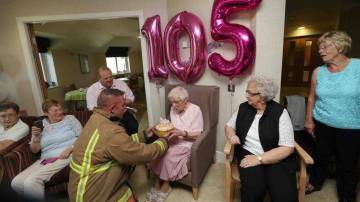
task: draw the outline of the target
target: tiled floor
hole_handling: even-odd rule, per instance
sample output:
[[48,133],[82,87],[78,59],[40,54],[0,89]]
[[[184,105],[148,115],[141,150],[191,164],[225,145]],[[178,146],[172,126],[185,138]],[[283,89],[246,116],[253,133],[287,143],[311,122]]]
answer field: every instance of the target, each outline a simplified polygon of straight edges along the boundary
[[[192,197],[192,193],[191,188],[178,184],[172,184],[173,189],[167,201],[169,202],[221,202],[225,201],[225,180],[225,164],[217,163],[212,165],[205,179],[200,188],[199,197],[198,201],[195,201]],[[146,176],[144,166],[138,166],[133,174],[131,179],[133,186],[135,192],[140,202],[144,202],[147,193],[152,185],[153,181],[152,177],[149,180]],[[306,196],[306,202],[337,202],[335,183],[332,179],[326,181],[325,185],[322,191],[313,193]],[[235,202],[239,202],[239,192],[240,191],[236,190],[235,195]]]

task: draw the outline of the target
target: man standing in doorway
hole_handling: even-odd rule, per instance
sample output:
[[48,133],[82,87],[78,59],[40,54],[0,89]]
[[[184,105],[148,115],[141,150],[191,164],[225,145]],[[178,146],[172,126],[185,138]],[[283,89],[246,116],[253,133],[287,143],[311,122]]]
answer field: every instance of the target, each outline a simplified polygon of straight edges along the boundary
[[[130,105],[134,102],[135,98],[131,90],[126,83],[119,79],[113,79],[112,71],[106,66],[102,66],[98,68],[98,73],[99,81],[91,85],[87,90],[86,96],[87,106],[88,110],[93,110],[93,108],[97,106],[97,100],[99,95],[102,90],[107,89],[116,89],[120,90],[124,92],[125,101],[126,105]],[[138,123],[133,114],[127,109],[120,122],[126,130],[127,134],[131,135],[138,132]]]

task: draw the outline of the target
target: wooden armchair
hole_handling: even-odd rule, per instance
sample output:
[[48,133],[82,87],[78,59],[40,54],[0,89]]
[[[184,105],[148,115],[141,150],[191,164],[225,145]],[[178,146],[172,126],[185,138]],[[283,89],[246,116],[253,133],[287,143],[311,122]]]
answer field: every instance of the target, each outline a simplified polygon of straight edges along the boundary
[[[227,141],[224,148],[224,152],[226,156],[225,169],[226,169],[225,180],[225,196],[226,202],[233,202],[233,197],[235,185],[240,183],[240,177],[237,166],[238,162],[234,161],[233,160],[234,147]],[[310,155],[300,146],[296,142],[295,149],[297,154],[297,158],[299,163],[299,170],[297,176],[298,198],[299,202],[304,202],[305,194],[305,189],[307,178],[306,165],[312,165],[314,162]]]

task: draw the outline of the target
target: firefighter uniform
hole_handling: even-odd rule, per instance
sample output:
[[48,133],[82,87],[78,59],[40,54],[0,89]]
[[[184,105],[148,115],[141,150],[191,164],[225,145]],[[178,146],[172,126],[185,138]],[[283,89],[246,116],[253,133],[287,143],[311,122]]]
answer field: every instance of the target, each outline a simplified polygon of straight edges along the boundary
[[131,189],[128,184],[128,180],[132,171],[132,166],[146,163],[159,157],[166,152],[168,145],[166,139],[160,138],[150,144],[144,144],[146,138],[145,135],[134,134],[130,136],[126,134],[125,129],[109,120],[110,114],[100,109],[96,108],[93,114],[85,126],[80,136],[74,145],[72,156],[72,160],[70,164],[71,170],[69,180],[68,190],[70,201],[82,202],[95,201],[118,201],[125,202],[134,200],[134,196]]

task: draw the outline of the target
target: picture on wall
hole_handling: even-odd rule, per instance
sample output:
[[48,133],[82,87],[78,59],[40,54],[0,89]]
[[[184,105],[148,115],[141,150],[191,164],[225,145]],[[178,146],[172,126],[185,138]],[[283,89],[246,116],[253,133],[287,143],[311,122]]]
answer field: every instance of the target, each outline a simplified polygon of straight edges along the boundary
[[88,56],[83,54],[79,54],[80,67],[81,73],[89,73],[90,71],[89,65]]

